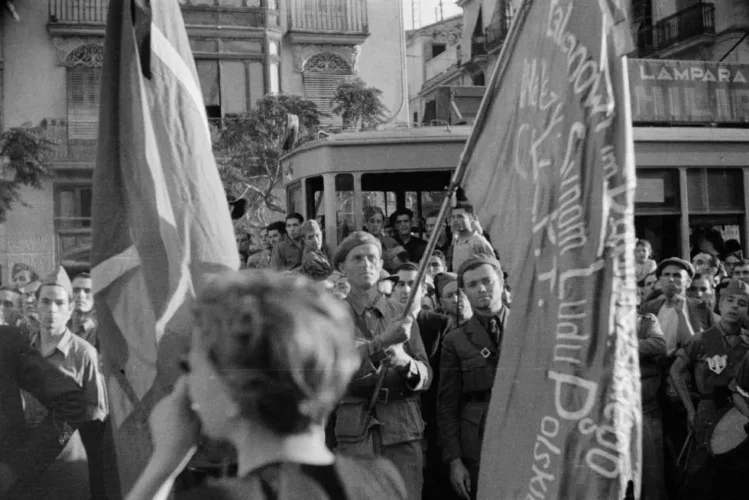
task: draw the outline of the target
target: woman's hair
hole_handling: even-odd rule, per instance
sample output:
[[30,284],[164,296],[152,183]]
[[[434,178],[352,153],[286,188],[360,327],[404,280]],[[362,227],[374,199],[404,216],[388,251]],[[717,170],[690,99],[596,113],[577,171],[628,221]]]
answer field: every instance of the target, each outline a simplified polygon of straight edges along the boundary
[[313,281],[298,275],[282,275],[268,271],[247,271],[220,274],[199,293],[194,313],[201,337],[201,343],[239,405],[242,416],[261,423],[279,436],[302,433],[312,424],[322,424],[344,393],[351,378],[359,365],[351,316],[342,304]]

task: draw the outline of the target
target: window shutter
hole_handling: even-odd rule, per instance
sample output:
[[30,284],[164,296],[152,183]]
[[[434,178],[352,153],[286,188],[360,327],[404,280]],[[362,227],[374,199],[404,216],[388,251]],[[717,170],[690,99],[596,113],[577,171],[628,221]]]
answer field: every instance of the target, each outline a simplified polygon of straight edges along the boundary
[[305,72],[303,78],[304,79],[305,95],[306,99],[315,103],[320,111],[331,116],[321,118],[321,125],[338,126],[342,126],[342,120],[340,116],[332,115],[333,104],[331,102],[333,96],[338,86],[342,83],[348,81],[351,75],[327,74],[315,72]]
[[100,96],[100,86],[101,68],[76,66],[67,68],[68,138],[72,140],[96,140],[98,135],[98,120]]

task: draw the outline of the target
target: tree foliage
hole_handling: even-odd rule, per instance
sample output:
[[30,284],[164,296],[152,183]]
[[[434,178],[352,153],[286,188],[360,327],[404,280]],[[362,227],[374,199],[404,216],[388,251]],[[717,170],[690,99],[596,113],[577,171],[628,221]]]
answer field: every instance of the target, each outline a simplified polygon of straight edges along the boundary
[[320,126],[321,113],[313,102],[294,96],[281,94],[267,96],[257,102],[257,107],[247,114],[223,120],[222,128],[215,137],[214,146],[220,175],[228,193],[235,198],[243,197],[248,200],[248,223],[252,226],[264,226],[272,212],[285,213],[284,204],[278,193],[284,176],[279,159],[283,153],[282,146],[287,130],[287,114],[293,114],[299,116],[299,128],[296,144],[301,144],[315,138]]
[[41,127],[32,127],[29,123],[22,126],[11,128],[3,132],[0,136],[0,156],[4,162],[2,174],[0,181],[0,222],[5,222],[8,211],[12,209],[13,204],[20,203],[26,206],[21,197],[20,191],[22,186],[28,186],[41,190],[43,181],[53,176],[49,163],[55,142],[44,135]]
[[382,91],[374,87],[367,87],[365,82],[358,77],[350,82],[344,82],[338,86],[332,100],[334,107],[331,112],[342,117],[344,129],[363,130],[372,130],[385,121],[387,109],[381,101]]

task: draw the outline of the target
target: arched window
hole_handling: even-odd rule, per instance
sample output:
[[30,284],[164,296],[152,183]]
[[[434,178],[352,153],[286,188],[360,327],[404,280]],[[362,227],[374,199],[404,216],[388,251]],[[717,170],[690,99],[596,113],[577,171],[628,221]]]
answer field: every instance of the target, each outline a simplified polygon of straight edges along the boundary
[[[349,80],[354,75],[351,66],[340,56],[326,52],[311,56],[305,63],[303,69],[303,77],[306,99],[315,103],[320,111],[330,115],[333,107],[331,100],[339,84]],[[333,116],[321,118],[321,124],[326,125],[341,125],[341,117]]]
[[103,46],[95,44],[80,46],[74,50],[66,57],[65,64],[67,71],[67,100],[68,140],[96,140],[98,133],[98,116],[100,97],[100,91],[101,69],[103,61]]

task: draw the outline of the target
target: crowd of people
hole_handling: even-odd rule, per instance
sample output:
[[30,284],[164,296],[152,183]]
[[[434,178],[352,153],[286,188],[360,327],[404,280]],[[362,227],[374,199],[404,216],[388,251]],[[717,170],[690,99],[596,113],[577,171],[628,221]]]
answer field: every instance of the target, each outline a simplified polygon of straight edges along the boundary
[[[155,407],[150,417],[154,454],[127,498],[151,499],[170,491],[184,498],[225,498],[476,499],[484,429],[512,303],[506,272],[468,203],[460,202],[452,210],[447,227],[436,227],[437,213],[425,218],[426,236],[437,230],[437,250],[425,256],[427,242],[415,233],[414,213],[401,209],[390,215],[390,234],[381,208],[367,208],[364,228],[345,237],[333,253],[325,243],[320,223],[293,213],[261,230],[262,248],[243,259],[245,269],[216,276],[198,296],[192,345],[172,394]],[[730,416],[741,425],[749,419],[749,284],[749,262],[737,248],[721,256],[711,245],[696,249],[691,262],[674,256],[656,261],[649,241],[638,240],[635,249],[643,434],[642,500],[745,498],[742,472],[749,471],[749,426],[723,437],[718,424]],[[0,311],[5,325],[0,330],[0,495],[4,498],[108,498],[108,485],[102,484],[108,403],[97,352],[99,345],[90,276],[84,272],[70,280],[62,267],[46,278],[20,263],[13,268],[12,285],[0,289]],[[232,477],[195,481],[196,462],[190,456],[211,442],[229,442]],[[424,281],[417,282],[419,265],[426,258]]]

